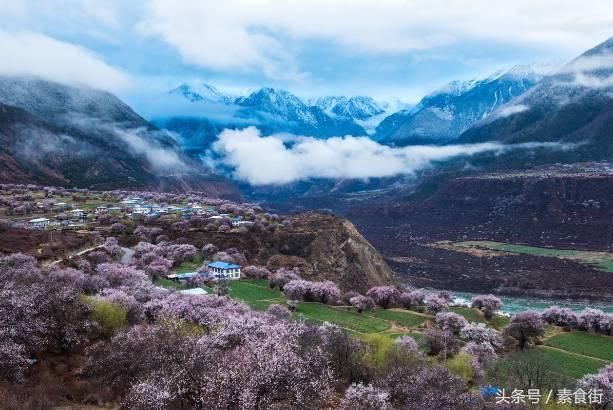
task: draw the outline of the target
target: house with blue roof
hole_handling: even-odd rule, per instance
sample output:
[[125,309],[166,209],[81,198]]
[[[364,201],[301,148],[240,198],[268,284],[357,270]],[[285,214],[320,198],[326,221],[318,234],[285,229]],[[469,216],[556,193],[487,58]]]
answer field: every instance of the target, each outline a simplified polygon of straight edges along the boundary
[[209,272],[209,276],[213,277],[217,279],[224,278],[235,280],[236,279],[240,279],[241,269],[240,265],[220,261],[210,262],[207,266]]

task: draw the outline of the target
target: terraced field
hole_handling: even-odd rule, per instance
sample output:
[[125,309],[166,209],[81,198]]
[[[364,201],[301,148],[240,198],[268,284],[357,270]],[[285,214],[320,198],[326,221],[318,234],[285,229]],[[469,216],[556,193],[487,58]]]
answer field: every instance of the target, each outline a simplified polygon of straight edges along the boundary
[[563,249],[545,248],[536,247],[518,244],[513,244],[490,241],[465,241],[460,242],[440,244],[440,246],[445,246],[468,252],[477,252],[488,251],[501,252],[539,256],[573,260],[580,263],[591,266],[604,271],[613,272],[613,253],[609,252],[601,252]]
[[416,328],[432,317],[430,316],[409,311],[394,310],[388,309],[377,309],[368,315],[370,316],[382,319],[391,322],[396,325],[407,328]]
[[295,316],[300,317],[301,315],[309,319],[313,319],[317,321],[333,323],[339,326],[352,331],[360,333],[373,333],[385,331],[391,327],[390,322],[367,315],[357,313],[352,311],[340,309],[318,303],[301,302],[296,309]]
[[605,366],[607,362],[590,357],[578,355],[562,350],[555,349],[548,346],[539,346],[538,350],[544,357],[551,367],[561,374],[574,379],[578,379],[587,374],[597,373],[599,369]]
[[[331,306],[319,303],[309,302],[302,302],[297,306],[294,316],[298,319],[317,322],[327,322],[335,324],[350,331],[361,334],[368,334],[384,332],[391,337],[414,332],[417,327],[428,320],[430,316],[407,311],[378,309],[373,312],[359,314],[351,308]],[[276,289],[270,289],[267,280],[242,280],[230,282],[230,296],[243,301],[256,310],[264,310],[272,303],[286,304],[286,300],[282,292]]]
[[450,307],[449,310],[462,316],[469,322],[480,323],[488,323],[484,316],[479,310],[467,307],[456,306],[454,307]]
[[574,331],[572,332],[559,334],[550,338],[545,341],[545,345],[564,350],[574,353],[613,362],[613,338],[605,336],[592,334],[582,331]]

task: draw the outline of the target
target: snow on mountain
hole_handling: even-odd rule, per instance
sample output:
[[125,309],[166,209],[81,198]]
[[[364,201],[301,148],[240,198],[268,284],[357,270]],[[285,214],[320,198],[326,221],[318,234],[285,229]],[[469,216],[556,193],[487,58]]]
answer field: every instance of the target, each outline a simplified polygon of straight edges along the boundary
[[316,106],[320,108],[329,115],[334,115],[333,110],[337,105],[344,105],[348,103],[348,98],[344,96],[326,96],[315,99],[311,101],[307,101],[308,104],[312,106]]
[[349,98],[342,96],[330,96],[317,99],[313,105],[317,106],[330,115],[334,115],[350,119],[363,121],[367,119],[385,112],[385,106],[377,102],[372,97],[358,96]]
[[211,85],[204,83],[200,83],[195,85],[191,85],[184,83],[178,87],[170,91],[169,94],[182,96],[192,102],[205,101],[224,104],[231,104],[234,99],[230,96],[221,93],[218,89]]
[[[183,84],[169,93],[174,96],[181,96],[190,105],[188,113],[178,116],[162,116],[155,119],[155,124],[172,131],[179,135],[178,139],[184,148],[196,154],[207,149],[221,131],[226,128],[232,129],[241,128],[252,125],[258,127],[264,134],[283,133],[312,136],[318,138],[349,135],[366,135],[366,131],[351,118],[339,115],[331,112],[338,100],[323,108],[306,102],[289,91],[267,87],[256,90],[248,94],[234,98],[223,94],[213,87],[202,83],[197,87]],[[359,109],[367,113],[370,109],[365,101],[356,100],[348,107],[355,111]]]
[[457,138],[466,130],[479,121],[485,118],[500,107],[526,92],[536,84],[544,77],[545,69],[541,64],[531,66],[515,66],[507,70],[499,71],[483,79],[464,81],[454,81],[442,88],[424,97],[414,110],[407,110],[393,114],[383,120],[376,130],[375,138],[389,143],[398,145],[432,143],[443,143]]
[[275,115],[288,121],[294,122],[296,121],[317,126],[317,120],[315,115],[305,103],[301,99],[287,91],[283,90],[278,90],[266,87],[254,92],[246,97],[240,97],[236,99],[236,104],[256,111],[260,111]]
[[458,96],[468,91],[473,88],[478,84],[479,80],[475,79],[469,80],[455,80],[450,82],[444,86],[436,90],[429,94],[429,96],[443,95]]
[[364,130],[367,135],[373,135],[378,124],[393,111],[392,104],[376,102],[372,97],[358,96],[353,97],[337,96],[325,96],[309,102],[312,106],[318,107],[333,118],[341,118],[353,122]]
[[499,108],[491,115],[474,125],[461,136],[461,140],[468,142],[495,140],[509,142],[525,141],[577,143],[581,145],[567,154],[573,161],[609,159],[613,150],[613,144],[610,137],[610,130],[613,118],[613,37],[586,52],[562,67],[555,73],[546,77],[530,90],[506,105]]

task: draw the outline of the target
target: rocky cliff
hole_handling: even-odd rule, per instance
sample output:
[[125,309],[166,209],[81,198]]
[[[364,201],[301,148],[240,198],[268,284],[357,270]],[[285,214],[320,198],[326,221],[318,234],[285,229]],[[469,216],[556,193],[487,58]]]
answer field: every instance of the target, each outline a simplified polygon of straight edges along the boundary
[[393,282],[393,274],[384,259],[370,243],[365,239],[351,222],[328,214],[314,213],[295,214],[288,219],[289,223],[273,231],[220,233],[201,230],[191,230],[187,233],[178,233],[170,230],[166,233],[174,239],[180,236],[187,237],[188,242],[198,246],[213,243],[221,249],[235,248],[244,253],[249,264],[265,265],[273,271],[280,267],[299,268],[304,279],[313,280],[331,280],[337,283],[343,291],[352,290],[363,292],[374,286]]

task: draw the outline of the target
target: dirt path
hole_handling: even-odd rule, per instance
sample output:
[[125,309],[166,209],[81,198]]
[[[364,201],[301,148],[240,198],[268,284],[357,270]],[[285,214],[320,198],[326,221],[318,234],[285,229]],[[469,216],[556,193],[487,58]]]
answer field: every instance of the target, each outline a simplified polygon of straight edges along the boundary
[[432,315],[411,310],[408,310],[400,308],[390,308],[387,310],[401,312],[405,313],[408,312],[410,313],[408,314],[412,314],[428,318],[429,319],[434,319]]
[[610,362],[604,359],[599,358],[582,354],[580,353],[573,352],[559,348],[550,346],[548,345],[540,345],[539,348],[548,349],[566,353],[572,355],[584,358],[591,359],[603,362],[604,363],[610,363]]
[[52,266],[56,265],[65,260],[70,259],[71,259],[76,256],[81,256],[85,254],[100,248],[104,246],[103,245],[99,245],[97,246],[88,248],[80,251],[76,253],[70,255],[64,258],[59,259],[52,262],[48,264],[48,266]]

